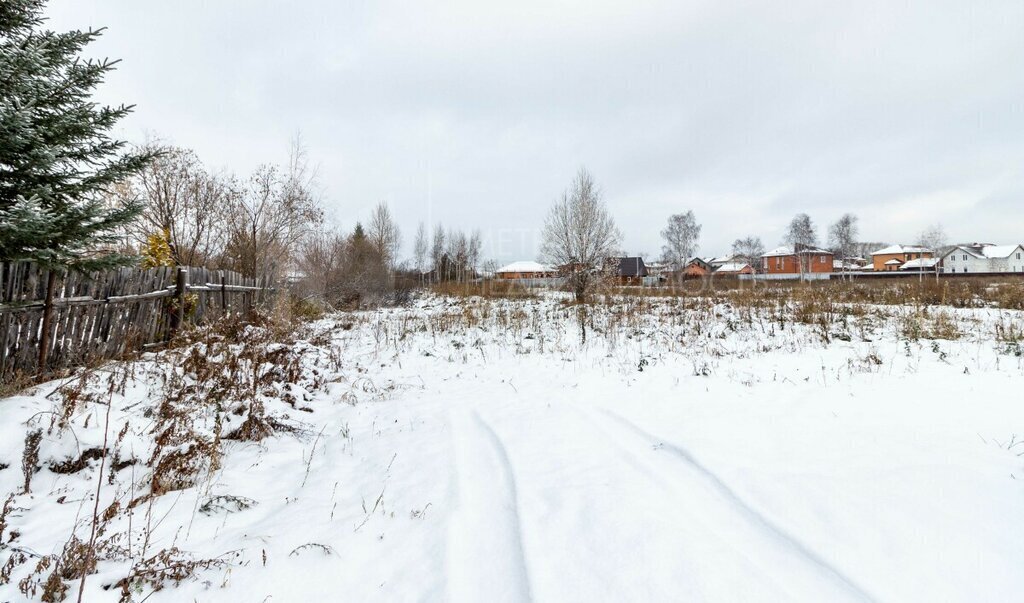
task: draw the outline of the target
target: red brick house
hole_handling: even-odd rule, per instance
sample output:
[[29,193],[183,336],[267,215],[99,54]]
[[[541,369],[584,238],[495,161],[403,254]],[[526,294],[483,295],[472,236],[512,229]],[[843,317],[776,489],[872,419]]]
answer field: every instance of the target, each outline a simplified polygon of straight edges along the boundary
[[683,279],[704,277],[710,274],[714,269],[707,261],[699,257],[695,257],[683,267],[680,272]]
[[834,270],[834,254],[826,250],[810,247],[785,245],[772,250],[761,256],[762,266],[762,271],[771,278],[773,276],[777,278],[798,278],[802,276],[831,274]]

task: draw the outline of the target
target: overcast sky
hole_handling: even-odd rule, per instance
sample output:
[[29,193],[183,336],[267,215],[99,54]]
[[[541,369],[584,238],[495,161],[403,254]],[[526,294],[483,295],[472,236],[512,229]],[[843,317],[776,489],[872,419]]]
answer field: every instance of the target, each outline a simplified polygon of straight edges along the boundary
[[754,233],[774,247],[794,213],[810,213],[823,240],[830,222],[848,210],[860,216],[862,240],[911,243],[928,224],[941,222],[953,241],[1024,242],[1024,1],[1015,0],[709,2],[488,1],[372,2],[235,0],[154,2],[131,0],[51,0],[49,25],[56,29],[109,27],[89,54],[124,60],[99,93],[100,101],[138,105],[118,135],[139,142],[149,133],[196,150],[207,164],[245,174],[260,162],[284,162],[293,135],[300,131],[319,170],[324,202],[339,225],[349,228],[383,199],[399,217],[408,253],[418,220],[483,231],[486,256],[503,261],[535,258],[543,215],[581,165],[593,172],[621,229],[624,250],[657,255],[667,215],[692,209],[702,224],[701,254],[725,252],[734,238]]

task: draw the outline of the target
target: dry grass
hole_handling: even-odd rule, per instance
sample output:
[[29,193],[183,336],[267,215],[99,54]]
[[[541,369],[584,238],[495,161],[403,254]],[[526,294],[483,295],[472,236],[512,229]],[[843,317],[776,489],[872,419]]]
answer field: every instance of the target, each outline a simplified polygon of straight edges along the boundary
[[429,290],[438,295],[454,297],[478,297],[486,299],[532,299],[537,297],[536,291],[511,280],[492,279],[483,281],[458,283],[453,281],[444,282],[432,285]]

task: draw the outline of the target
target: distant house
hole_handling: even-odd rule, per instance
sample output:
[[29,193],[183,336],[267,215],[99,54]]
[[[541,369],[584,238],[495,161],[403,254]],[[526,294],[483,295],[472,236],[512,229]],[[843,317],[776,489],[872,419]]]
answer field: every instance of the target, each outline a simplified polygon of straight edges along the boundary
[[975,243],[968,245],[958,245],[945,252],[939,261],[940,273],[988,273],[1011,272],[1020,273],[1024,272],[1024,245],[998,245]]
[[834,259],[833,264],[833,272],[850,272],[867,270],[871,270],[866,260],[860,258],[852,257],[844,260]]
[[711,258],[707,258],[705,261],[715,270],[716,270],[727,264],[732,264],[747,261],[743,257],[736,254],[727,254],[727,255]]
[[934,272],[937,266],[940,261],[939,258],[920,258],[906,261],[898,267],[900,271],[909,272]]
[[878,271],[897,271],[905,263],[912,260],[924,258],[930,258],[934,256],[933,250],[919,246],[893,245],[871,253],[873,270]]
[[713,276],[734,276],[754,274],[755,271],[750,264],[743,262],[737,262],[724,264],[714,271]]
[[613,272],[621,285],[640,285],[644,284],[644,278],[649,276],[647,268],[642,258],[637,256],[632,257],[623,257],[617,258],[617,272]]
[[552,278],[557,277],[557,270],[551,267],[543,265],[539,263],[530,261],[517,261],[502,267],[495,271],[495,276],[500,279],[512,280],[527,279]]
[[814,247],[784,245],[767,252],[761,256],[762,270],[769,278],[821,278],[825,278],[834,271],[834,256],[832,252]]
[[703,277],[713,272],[714,269],[707,260],[697,257],[695,257],[686,264],[681,271],[682,279]]

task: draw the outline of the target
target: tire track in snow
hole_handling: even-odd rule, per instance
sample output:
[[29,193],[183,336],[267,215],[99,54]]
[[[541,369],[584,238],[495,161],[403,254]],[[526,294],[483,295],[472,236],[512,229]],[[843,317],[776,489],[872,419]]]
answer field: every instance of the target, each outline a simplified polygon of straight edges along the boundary
[[452,431],[455,450],[458,507],[453,515],[448,534],[447,563],[448,600],[454,602],[522,602],[531,600],[530,585],[522,545],[515,478],[507,452],[499,437],[475,410],[470,413],[453,412],[451,416]]
[[[668,451],[674,460],[688,468],[696,486],[702,486],[728,507],[734,516],[739,516],[755,532],[745,536],[740,546],[753,546],[756,539],[759,550],[753,551],[752,558],[777,557],[780,552],[786,557],[799,560],[815,569],[815,574],[854,600],[875,601],[872,596],[809,547],[774,523],[747,503],[715,473],[700,462],[686,449],[657,437],[621,416],[605,409],[600,412],[572,405],[578,411],[607,436],[610,443],[621,451],[638,470],[652,477],[677,495],[692,497],[698,492],[682,483],[681,475],[675,472],[670,473],[657,467],[658,461],[645,460],[632,448],[622,443],[623,432],[649,450]],[[819,581],[809,576],[811,582]]]

